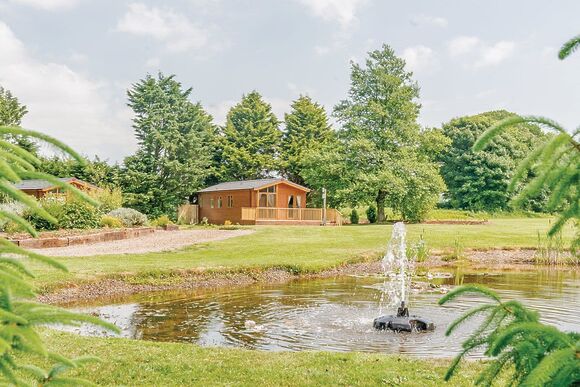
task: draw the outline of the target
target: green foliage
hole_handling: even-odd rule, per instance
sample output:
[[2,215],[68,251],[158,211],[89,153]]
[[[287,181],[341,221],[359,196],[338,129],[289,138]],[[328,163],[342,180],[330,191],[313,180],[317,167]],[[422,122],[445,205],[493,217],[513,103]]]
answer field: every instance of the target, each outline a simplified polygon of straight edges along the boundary
[[[24,115],[28,113],[26,106],[20,103],[17,97],[13,96],[10,91],[0,86],[0,126],[19,126]],[[34,140],[27,136],[6,134],[5,139],[25,150],[35,155],[38,151],[38,146]]]
[[568,57],[570,55],[580,47],[580,35],[579,35],[572,38],[566,42],[564,44],[561,48],[558,54],[559,59],[563,60],[564,59]]
[[[568,133],[563,127],[551,120],[542,117],[528,116],[526,117],[511,117],[496,124],[484,132],[472,148],[477,151],[488,148],[494,140],[515,125],[523,123],[534,123],[558,133],[547,142],[538,146],[521,162],[513,176],[509,186],[510,191],[514,191],[516,187],[523,186],[521,190],[513,199],[514,206],[522,206],[526,199],[536,196],[542,189],[550,192],[547,206],[548,210],[561,212],[560,218],[549,231],[550,236],[555,235],[564,225],[567,221],[580,218],[580,192],[578,185],[580,174],[578,167],[580,160],[580,144],[577,139],[580,129],[573,134]],[[530,181],[524,181],[523,178],[531,168],[535,175]],[[576,243],[580,243],[577,239]]]
[[36,213],[33,209],[27,209],[24,214],[24,218],[37,230],[49,231],[52,230],[57,230],[59,227],[58,221],[60,217],[66,199],[55,195],[47,195],[37,201],[40,207],[53,217],[55,221],[50,221],[41,215]]
[[125,227],[134,227],[143,226],[147,224],[148,220],[147,216],[136,210],[131,208],[118,208],[108,213],[107,215],[121,220],[121,221]]
[[99,204],[98,208],[101,213],[107,213],[111,211],[122,207],[123,201],[123,194],[119,188],[103,188],[105,189],[100,189],[90,192],[89,195],[95,199]]
[[282,134],[278,126],[278,121],[269,104],[263,101],[262,97],[256,90],[250,93],[242,96],[242,100],[229,111],[225,127],[221,131],[220,143],[221,147],[221,177],[225,180],[236,180],[255,179],[267,177],[280,169],[279,157]]
[[540,323],[538,314],[528,309],[517,301],[502,302],[496,293],[484,287],[476,285],[469,285],[456,288],[439,300],[439,304],[443,305],[461,296],[471,294],[492,300],[492,302],[475,307],[465,313],[451,324],[445,333],[450,336],[456,329],[467,321],[477,316],[484,316],[481,324],[462,345],[462,351],[452,363],[445,376],[446,381],[454,376],[461,361],[466,355],[474,351],[483,350],[486,356],[492,357],[492,361],[475,381],[476,385],[490,386],[504,374],[510,375],[511,385],[528,386],[571,386],[580,382],[580,335],[573,333],[564,333],[553,327]]
[[[32,260],[65,271],[66,267],[54,260],[25,250],[4,239],[0,239],[0,376],[2,384],[11,385],[27,385],[20,375],[29,374],[42,385],[71,384],[85,384],[89,382],[64,377],[59,374],[68,368],[73,368],[82,363],[83,359],[70,360],[61,355],[48,351],[37,331],[38,326],[49,324],[74,325],[83,322],[99,325],[114,331],[119,331],[116,327],[91,316],[82,315],[49,305],[34,303],[35,291],[29,280],[34,276],[24,263],[23,259]],[[0,191],[14,201],[26,205],[30,212],[52,223],[57,220],[40,203],[24,193],[14,188],[13,184],[24,178],[39,178],[55,182],[59,181],[53,177],[37,172],[34,166],[40,164],[38,158],[30,152],[5,141],[0,141]],[[13,127],[0,126],[0,135],[25,136],[46,142],[69,154],[82,163],[81,158],[69,148],[56,140],[42,134]],[[18,360],[22,354],[34,354],[56,364],[49,372],[31,365],[19,364]],[[0,219],[13,221],[34,236],[37,232],[23,216],[5,211],[0,211]],[[79,199],[83,198],[90,203],[95,204],[89,197],[65,183],[59,182],[60,187],[69,191]]]
[[167,215],[162,215],[151,222],[152,227],[153,226],[162,227],[173,224],[173,223]]
[[370,205],[367,209],[366,212],[367,218],[370,224],[371,223],[372,224],[377,222],[377,211],[375,206],[374,205]]
[[191,89],[183,90],[182,85],[171,76],[158,74],[157,78],[149,75],[132,86],[128,92],[129,106],[134,110],[133,126],[140,146],[135,154],[126,158],[121,183],[123,190],[126,194],[127,204],[145,213],[155,216],[174,212],[178,205],[186,201],[189,196],[203,185],[205,179],[211,172],[212,161],[209,147],[214,129],[209,115],[205,112],[200,104],[190,102]]
[[424,235],[425,231],[423,229],[419,236],[419,240],[408,248],[407,255],[413,259],[417,262],[425,262],[429,257],[431,252],[426,240],[425,241]]
[[[546,137],[537,125],[520,122],[512,128],[496,138],[484,152],[475,152],[471,149],[478,136],[503,119],[518,120],[520,116],[504,111],[494,111],[472,116],[457,118],[443,125],[443,132],[452,142],[450,147],[440,155],[440,159],[442,163],[441,172],[448,189],[447,195],[452,208],[463,209],[474,211],[496,211],[508,209],[508,203],[513,194],[508,188],[510,178],[515,172],[517,163],[522,160],[537,146],[545,142]],[[526,172],[522,177],[527,179],[528,175]]]
[[105,215],[101,217],[101,219],[100,223],[101,227],[112,228],[122,228],[123,226],[123,222],[118,218],[112,216],[106,215]]
[[42,157],[42,162],[38,169],[40,171],[58,177],[74,177],[90,183],[102,188],[109,188],[113,189],[119,186],[122,179],[121,172],[121,168],[118,164],[110,165],[106,160],[102,160],[96,155],[92,160],[88,160],[84,163],[80,163],[73,159],[62,156],[53,156],[51,157]]
[[285,129],[282,140],[281,155],[281,159],[284,173],[289,180],[300,184],[304,184],[304,178],[302,173],[304,158],[307,152],[318,152],[325,144],[332,144],[335,140],[335,135],[329,123],[324,107],[315,102],[308,96],[300,96],[297,100],[293,101],[291,107],[291,112],[286,114],[284,119]]
[[[327,188],[333,205],[356,205],[364,203],[376,202],[379,223],[385,220],[385,207],[391,207],[401,214],[403,218],[418,219],[436,203],[438,196],[444,188],[440,179],[427,179],[421,182],[413,176],[437,174],[437,167],[428,156],[428,144],[433,145],[433,149],[438,149],[442,137],[421,133],[417,120],[420,106],[417,100],[419,96],[419,87],[405,67],[405,63],[389,46],[384,45],[381,49],[369,52],[364,66],[355,63],[351,63],[351,83],[348,98],[340,102],[334,109],[334,114],[341,126],[338,135],[338,143],[329,145],[307,155],[304,161],[303,177],[312,188]],[[421,194],[415,197],[405,195],[410,191]],[[424,145],[425,152],[417,151]]]
[[351,224],[358,224],[359,222],[359,215],[356,209],[354,208],[353,208],[350,214],[350,220]]
[[101,221],[101,215],[98,209],[94,206],[86,202],[75,199],[70,199],[63,203],[62,207],[57,217],[58,226],[63,229],[88,229],[99,228]]

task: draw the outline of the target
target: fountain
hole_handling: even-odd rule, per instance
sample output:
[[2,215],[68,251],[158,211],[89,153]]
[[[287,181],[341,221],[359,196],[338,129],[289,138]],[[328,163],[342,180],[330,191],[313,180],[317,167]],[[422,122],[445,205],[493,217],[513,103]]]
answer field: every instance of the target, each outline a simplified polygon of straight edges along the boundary
[[373,323],[374,328],[382,330],[387,329],[398,331],[421,331],[434,329],[434,324],[430,320],[414,315],[410,315],[406,303],[408,304],[408,294],[410,294],[411,279],[414,271],[413,262],[408,259],[406,252],[406,243],[405,239],[406,233],[404,222],[399,222],[394,224],[391,240],[388,245],[387,250],[382,262],[383,271],[387,279],[382,288],[381,303],[381,310],[386,297],[388,307],[394,307],[398,304],[397,315],[384,315],[375,319]]

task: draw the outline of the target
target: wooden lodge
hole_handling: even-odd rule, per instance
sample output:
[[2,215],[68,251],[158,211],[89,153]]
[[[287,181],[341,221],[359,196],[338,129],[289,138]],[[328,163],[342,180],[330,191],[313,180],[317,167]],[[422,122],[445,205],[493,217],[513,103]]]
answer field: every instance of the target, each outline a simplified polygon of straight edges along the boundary
[[[37,198],[41,198],[49,194],[58,195],[64,194],[64,191],[59,187],[48,181],[40,179],[31,179],[27,180],[23,180],[13,186],[25,193],[33,196]],[[67,183],[81,190],[86,191],[98,190],[99,188],[89,183],[73,177],[66,178],[59,178],[60,181]]]
[[304,224],[321,225],[325,219],[327,224],[341,224],[340,213],[334,209],[306,208],[306,197],[310,189],[282,178],[265,179],[236,181],[221,183],[198,191],[195,202],[198,206],[198,219],[206,218],[211,224],[224,224],[227,220],[234,224],[257,225],[280,224]]

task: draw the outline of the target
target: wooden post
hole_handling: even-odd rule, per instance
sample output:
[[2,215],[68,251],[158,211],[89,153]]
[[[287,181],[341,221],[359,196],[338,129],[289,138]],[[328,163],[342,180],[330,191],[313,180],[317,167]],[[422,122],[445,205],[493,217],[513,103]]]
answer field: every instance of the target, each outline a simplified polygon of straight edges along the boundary
[[324,225],[325,226],[327,221],[326,220],[326,188],[322,188],[323,210],[322,208],[322,225]]

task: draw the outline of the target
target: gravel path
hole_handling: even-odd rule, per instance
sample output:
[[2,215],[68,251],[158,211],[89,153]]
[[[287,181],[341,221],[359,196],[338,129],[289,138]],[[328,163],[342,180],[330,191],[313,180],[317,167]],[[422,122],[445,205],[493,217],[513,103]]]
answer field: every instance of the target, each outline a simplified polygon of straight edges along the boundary
[[37,249],[33,249],[34,252],[49,256],[86,256],[120,254],[132,254],[176,250],[194,244],[222,240],[234,237],[251,234],[254,230],[213,230],[190,230],[168,231],[157,230],[152,234],[136,238],[84,245],[78,245],[54,248]]

